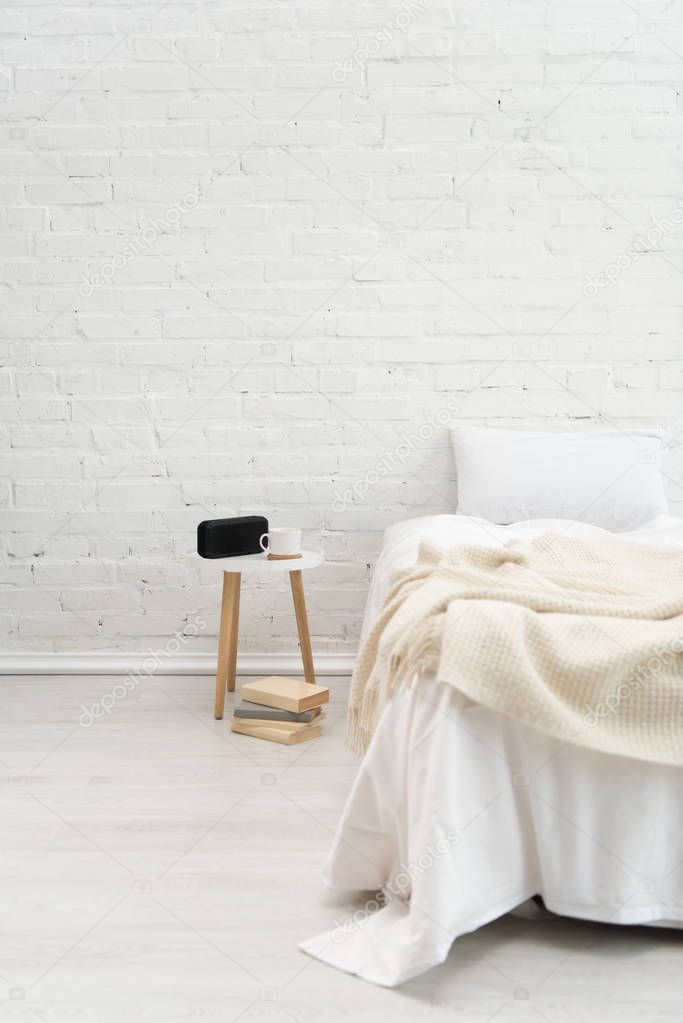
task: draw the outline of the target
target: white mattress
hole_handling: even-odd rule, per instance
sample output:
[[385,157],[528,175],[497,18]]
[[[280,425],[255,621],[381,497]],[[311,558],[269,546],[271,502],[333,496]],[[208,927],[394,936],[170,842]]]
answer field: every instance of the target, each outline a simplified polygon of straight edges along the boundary
[[[378,984],[395,986],[443,961],[456,938],[525,903],[533,894],[542,894],[548,909],[566,915],[612,923],[681,926],[683,919],[683,770],[604,754],[555,740],[483,707],[470,704],[456,691],[424,676],[411,690],[398,694],[384,712],[353,787],[324,872],[325,881],[335,889],[370,891],[387,884],[394,895],[383,909],[335,923],[330,931],[304,942],[301,949],[332,965]],[[504,527],[459,516],[442,515],[411,520],[388,529],[367,604],[364,632],[374,619],[394,570],[414,563],[419,543],[426,538],[446,548],[465,541],[499,545],[510,539],[554,532],[597,538],[605,533],[596,527],[541,520]],[[633,542],[683,547],[683,521],[666,516],[620,538]]]

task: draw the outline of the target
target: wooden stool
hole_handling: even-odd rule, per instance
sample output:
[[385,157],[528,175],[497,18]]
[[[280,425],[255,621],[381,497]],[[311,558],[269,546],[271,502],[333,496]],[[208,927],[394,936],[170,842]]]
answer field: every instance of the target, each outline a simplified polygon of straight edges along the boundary
[[[223,571],[223,582],[216,680],[215,711],[216,720],[223,717],[226,691],[235,692],[240,593],[242,575],[289,572],[290,582],[306,682],[315,683],[315,677],[302,576],[302,570],[319,566],[324,560],[323,552],[307,550],[297,559],[269,560],[266,554],[257,554],[218,560],[218,564]],[[222,567],[229,564],[231,569]]]

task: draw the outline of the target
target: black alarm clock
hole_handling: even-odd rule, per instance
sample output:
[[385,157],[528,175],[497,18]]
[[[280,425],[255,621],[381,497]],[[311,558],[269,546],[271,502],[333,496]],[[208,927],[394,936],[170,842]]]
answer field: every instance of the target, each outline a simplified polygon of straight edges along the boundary
[[197,527],[197,553],[203,558],[211,559],[233,557],[264,552],[259,542],[262,535],[268,532],[268,520],[262,516],[245,516],[239,517],[203,521]]

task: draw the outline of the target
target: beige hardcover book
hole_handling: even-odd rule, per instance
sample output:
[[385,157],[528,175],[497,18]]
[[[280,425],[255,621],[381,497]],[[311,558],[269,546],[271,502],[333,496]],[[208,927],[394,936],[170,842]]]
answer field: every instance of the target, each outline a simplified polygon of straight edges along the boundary
[[270,676],[246,683],[240,688],[240,698],[246,701],[295,712],[301,712],[329,702],[329,688],[280,676]]
[[267,725],[260,721],[257,725],[245,723],[245,719],[233,718],[231,722],[231,731],[242,734],[282,744],[289,745],[297,744],[320,736],[322,726],[318,723],[306,725],[303,730],[282,729],[270,727],[270,723]]
[[266,720],[259,718],[253,718],[235,717],[233,714],[233,720],[243,723],[251,727],[263,727],[274,728],[285,731],[299,732],[319,724],[325,719],[325,715],[318,715],[314,722],[294,722],[270,720]]

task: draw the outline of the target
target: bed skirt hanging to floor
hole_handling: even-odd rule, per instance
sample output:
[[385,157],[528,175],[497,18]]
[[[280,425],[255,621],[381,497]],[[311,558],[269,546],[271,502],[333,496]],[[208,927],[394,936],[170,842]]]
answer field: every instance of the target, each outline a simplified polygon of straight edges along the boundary
[[683,921],[683,772],[677,768],[617,757],[562,743],[487,709],[470,705],[453,688],[435,686],[397,694],[386,710],[356,780],[324,872],[325,882],[336,890],[384,891],[387,904],[379,908],[377,898],[349,919],[338,918],[328,932],[301,943],[301,949],[324,962],[380,985],[395,986],[444,961],[456,939],[519,906],[535,894],[541,894],[548,909],[561,915],[621,924],[664,923],[679,927]]

